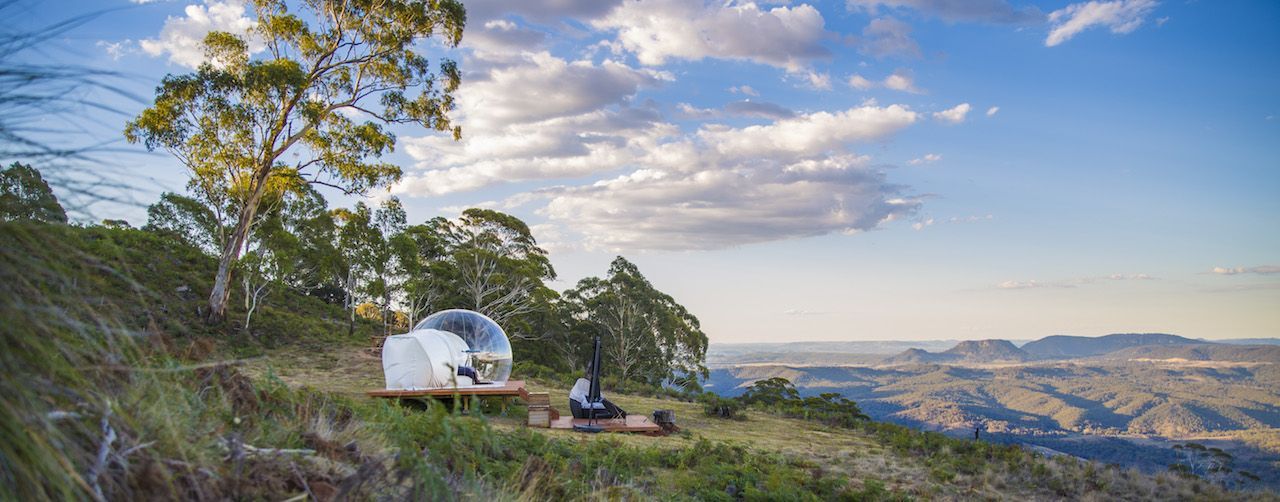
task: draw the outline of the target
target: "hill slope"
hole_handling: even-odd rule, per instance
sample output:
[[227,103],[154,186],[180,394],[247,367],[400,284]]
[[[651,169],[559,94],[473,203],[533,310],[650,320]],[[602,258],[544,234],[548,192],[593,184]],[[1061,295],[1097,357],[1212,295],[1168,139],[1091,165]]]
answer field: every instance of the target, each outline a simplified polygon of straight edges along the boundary
[[891,365],[904,364],[939,363],[969,363],[973,364],[1003,362],[1022,362],[1031,358],[1026,353],[1008,341],[995,339],[991,340],[983,340],[963,341],[943,352],[930,352],[916,348],[909,349],[899,354],[881,360],[881,364]]
[[1093,337],[1058,335],[1050,336],[1024,344],[1021,349],[1031,356],[1042,359],[1066,359],[1097,356],[1123,349],[1137,346],[1198,344],[1203,342],[1175,335],[1151,333],[1149,334],[1113,334],[1100,337]]

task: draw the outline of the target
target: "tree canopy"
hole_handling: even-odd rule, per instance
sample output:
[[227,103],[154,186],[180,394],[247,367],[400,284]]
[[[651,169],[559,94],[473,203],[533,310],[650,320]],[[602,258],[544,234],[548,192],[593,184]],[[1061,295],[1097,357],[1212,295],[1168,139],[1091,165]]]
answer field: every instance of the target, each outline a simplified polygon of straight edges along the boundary
[[27,220],[51,223],[66,223],[68,219],[64,209],[38,170],[29,165],[16,162],[0,172],[0,221]]
[[708,342],[697,318],[670,296],[658,290],[643,276],[635,265],[620,256],[613,261],[605,278],[587,277],[564,294],[565,306],[575,329],[603,337],[603,349],[609,363],[604,369],[615,374],[624,380],[637,379],[653,384],[693,375],[706,377],[707,369],[703,363]]
[[[418,41],[432,36],[453,47],[460,41],[466,16],[462,5],[454,0],[318,0],[299,3],[300,12],[290,12],[286,2],[253,0],[256,23],[247,36],[264,43],[265,56],[251,58],[247,38],[226,32],[210,32],[204,41],[207,60],[194,73],[167,76],[157,88],[155,102],[125,126],[126,140],[169,151],[192,171],[189,189],[213,208],[228,207],[232,228],[219,253],[219,266],[209,304],[211,322],[225,315],[232,266],[242,253],[263,199],[308,184],[329,186],[353,194],[398,181],[401,169],[379,158],[394,147],[396,139],[385,124],[416,124],[460,137],[461,132],[448,118],[461,76],[454,62],[444,58],[433,72],[427,58],[413,50]],[[350,116],[369,118],[359,124]]]

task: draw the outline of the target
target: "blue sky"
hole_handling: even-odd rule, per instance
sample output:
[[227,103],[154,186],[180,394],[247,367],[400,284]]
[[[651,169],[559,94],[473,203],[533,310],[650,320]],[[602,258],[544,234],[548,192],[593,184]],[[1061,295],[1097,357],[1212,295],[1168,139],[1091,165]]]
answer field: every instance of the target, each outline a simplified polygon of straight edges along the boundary
[[[844,2],[729,2],[536,0],[524,2],[468,2],[469,20],[462,48],[450,51],[428,43],[422,50],[458,59],[465,76],[456,115],[464,130],[463,142],[404,128],[393,160],[405,167],[406,179],[390,191],[405,202],[412,223],[479,204],[510,212],[531,223],[562,277],[553,287],[564,289],[583,276],[602,274],[615,254],[628,256],[658,286],[697,313],[713,342],[957,338],[1034,338],[1046,335],[1157,331],[1207,338],[1280,336],[1280,27],[1280,2],[851,0]],[[211,29],[244,30],[252,16],[236,0],[126,2],[48,44],[41,56],[120,71],[127,86],[146,98],[164,74],[186,72],[201,59],[192,43]],[[183,169],[165,155],[130,154],[118,161],[140,182],[133,198],[148,203],[161,189],[182,190]],[[48,2],[25,6],[32,25],[115,5],[96,2]],[[97,205],[93,217],[145,221],[143,206]],[[103,138],[117,137],[126,117],[103,116],[88,128]],[[134,113],[145,104],[103,97]]]

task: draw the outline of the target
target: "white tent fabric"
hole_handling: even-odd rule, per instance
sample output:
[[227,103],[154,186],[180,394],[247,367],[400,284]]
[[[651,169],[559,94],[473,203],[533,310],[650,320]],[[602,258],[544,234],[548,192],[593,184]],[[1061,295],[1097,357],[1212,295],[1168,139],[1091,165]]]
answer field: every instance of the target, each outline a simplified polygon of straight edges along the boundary
[[414,390],[471,386],[475,383],[468,377],[456,375],[457,368],[466,365],[468,344],[458,336],[450,332],[431,329],[425,329],[387,337],[383,345],[382,358],[387,390]]

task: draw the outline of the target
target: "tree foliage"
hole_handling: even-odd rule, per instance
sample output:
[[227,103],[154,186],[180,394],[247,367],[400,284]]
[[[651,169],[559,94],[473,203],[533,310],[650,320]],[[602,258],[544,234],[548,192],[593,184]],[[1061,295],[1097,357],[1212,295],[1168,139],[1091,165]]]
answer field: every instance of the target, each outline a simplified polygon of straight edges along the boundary
[[609,364],[602,368],[607,373],[615,374],[624,380],[638,379],[653,385],[688,375],[706,376],[707,370],[703,363],[708,342],[697,318],[670,296],[658,290],[643,276],[635,265],[620,256],[612,262],[606,278],[588,277],[578,282],[577,286],[565,293],[564,302],[574,329],[601,336],[604,342],[603,349]]
[[16,162],[0,172],[0,221],[25,220],[65,224],[68,220],[66,212],[38,170],[29,165]]
[[[445,58],[434,72],[427,59],[412,48],[423,38],[435,37],[451,47],[460,41],[466,13],[455,0],[319,0],[300,3],[301,12],[290,12],[285,2],[254,0],[256,23],[248,36],[264,43],[266,56],[250,58],[248,39],[227,32],[211,32],[204,41],[207,61],[191,74],[167,76],[157,89],[155,102],[126,126],[125,135],[130,142],[141,142],[150,149],[165,148],[192,171],[189,188],[213,207],[229,207],[234,225],[219,254],[219,267],[210,296],[210,321],[218,321],[225,313],[232,264],[240,257],[264,198],[309,183],[334,187],[349,193],[361,193],[399,180],[400,168],[378,159],[395,146],[395,137],[384,124],[415,124],[461,136],[448,117],[461,78],[455,63]],[[358,123],[343,112],[356,112],[372,119]]]

